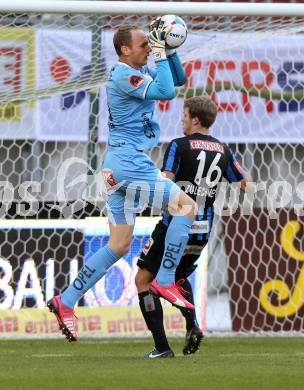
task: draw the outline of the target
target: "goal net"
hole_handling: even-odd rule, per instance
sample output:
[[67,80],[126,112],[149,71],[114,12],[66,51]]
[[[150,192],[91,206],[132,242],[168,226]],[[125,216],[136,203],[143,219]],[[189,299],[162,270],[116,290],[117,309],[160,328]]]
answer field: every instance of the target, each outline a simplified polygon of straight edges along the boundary
[[[239,163],[250,172],[257,186],[254,194],[240,194],[237,187],[222,183],[215,210],[216,215],[207,253],[202,254],[198,270],[191,278],[195,291],[198,319],[207,331],[244,332],[271,331],[299,331],[303,329],[304,297],[303,272],[304,250],[301,238],[303,231],[304,171],[303,166],[304,114],[304,6],[291,4],[288,9],[272,3],[272,10],[253,4],[244,5],[184,3],[164,3],[161,7],[153,2],[139,3],[145,11],[136,10],[134,2],[122,2],[124,8],[103,2],[57,2],[13,1],[11,5],[0,5],[0,188],[1,192],[0,225],[0,335],[15,335],[55,334],[58,325],[46,313],[45,302],[68,285],[87,258],[109,239],[106,218],[102,218],[105,208],[105,200],[102,195],[100,167],[106,148],[107,132],[107,109],[105,87],[108,70],[117,59],[112,44],[114,29],[125,23],[134,24],[147,31],[150,21],[158,14],[178,14],[186,21],[189,35],[185,44],[178,50],[188,77],[187,85],[178,89],[175,100],[157,102],[157,112],[161,128],[160,144],[148,153],[159,167],[169,141],[182,135],[181,114],[184,97],[207,94],[216,102],[219,112],[216,124],[212,128],[212,135],[227,143],[235,150]],[[143,334],[146,330],[140,315],[134,282],[136,259],[158,219],[150,209],[138,221],[130,252],[79,302],[80,332],[84,334],[121,335]],[[166,305],[166,329],[173,334],[183,332],[184,326],[180,312]]]

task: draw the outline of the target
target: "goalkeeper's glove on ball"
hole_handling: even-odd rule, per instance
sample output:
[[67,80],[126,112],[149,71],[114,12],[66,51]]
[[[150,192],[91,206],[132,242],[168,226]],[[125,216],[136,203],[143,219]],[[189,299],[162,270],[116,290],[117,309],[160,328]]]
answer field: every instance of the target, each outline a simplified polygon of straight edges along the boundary
[[171,28],[164,28],[164,22],[161,17],[157,17],[156,19],[151,22],[149,29],[149,42],[156,61],[160,59],[165,59],[169,56],[173,55],[175,53],[175,49],[166,49],[165,44],[165,39]]
[[149,33],[148,38],[149,44],[152,50],[153,56],[154,56],[154,60],[157,61],[167,59],[166,55],[165,46],[165,37],[163,33],[159,30],[155,28],[153,28]]

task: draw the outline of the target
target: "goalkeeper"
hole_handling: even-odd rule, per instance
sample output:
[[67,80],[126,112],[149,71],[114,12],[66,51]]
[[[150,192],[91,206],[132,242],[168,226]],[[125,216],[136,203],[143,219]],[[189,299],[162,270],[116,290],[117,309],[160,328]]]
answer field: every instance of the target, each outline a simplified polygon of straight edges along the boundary
[[[231,183],[238,182],[241,190],[250,190],[251,176],[241,168],[230,148],[209,134],[209,128],[214,123],[217,113],[216,104],[208,97],[203,96],[186,99],[184,104],[183,127],[185,137],[174,139],[169,145],[165,153],[162,170],[165,176],[177,182],[198,204],[198,215],[192,226],[190,237],[176,272],[176,282],[182,294],[193,304],[193,295],[190,283],[187,278],[196,268],[195,263],[208,241],[212,226],[214,211],[213,205],[216,198],[218,184],[223,177]],[[139,268],[135,280],[138,292],[140,307],[148,328],[151,332],[154,339],[155,349],[145,356],[149,358],[156,358],[173,357],[174,354],[169,345],[166,336],[163,323],[163,312],[158,293],[154,288],[154,283],[153,279],[157,274],[165,248],[164,240],[171,218],[170,214],[164,214],[162,219],[156,226],[148,243],[142,251],[137,264]],[[184,355],[195,353],[199,348],[203,335],[197,323],[194,311],[179,307],[186,320],[186,343],[183,350]]]
[[[155,204],[156,200],[161,208],[165,208],[174,203],[176,214],[170,222],[165,239],[166,249],[155,287],[164,298],[177,305],[193,309],[193,305],[184,298],[175,284],[175,273],[188,239],[188,233],[196,214],[196,203],[172,181],[163,177],[152,161],[143,151],[157,145],[160,131],[158,122],[154,112],[155,100],[171,99],[175,98],[175,86],[182,86],[186,81],[186,75],[177,54],[173,51],[168,52],[165,48],[165,39],[167,32],[160,17],[151,24],[148,39],[143,31],[133,26],[125,25],[120,27],[114,35],[113,41],[119,60],[110,71],[107,87],[107,99],[109,114],[109,133],[108,148],[103,165],[108,192],[108,214],[110,225],[110,236],[109,243],[100,249],[87,261],[72,284],[60,295],[56,296],[47,303],[50,310],[55,314],[61,330],[71,342],[77,339],[75,318],[73,309],[76,303],[107,271],[118,259],[128,252],[133,234],[136,213],[140,211],[148,204]],[[147,58],[152,51],[157,68],[153,69],[147,66]]]

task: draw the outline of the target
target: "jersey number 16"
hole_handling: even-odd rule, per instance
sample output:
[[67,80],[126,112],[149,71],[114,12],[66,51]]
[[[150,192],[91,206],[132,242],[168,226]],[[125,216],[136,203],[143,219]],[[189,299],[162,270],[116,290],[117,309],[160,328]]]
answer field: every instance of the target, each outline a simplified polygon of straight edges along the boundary
[[[205,176],[204,176],[206,179],[206,183],[208,187],[214,187],[219,181],[222,175],[222,173],[221,168],[217,165],[221,157],[221,153],[217,153],[212,162]],[[196,160],[200,160],[197,171],[194,181],[197,185],[199,185],[203,176],[206,160],[206,153],[205,151],[201,151]],[[216,175],[212,181],[211,180],[211,176],[215,173]]]

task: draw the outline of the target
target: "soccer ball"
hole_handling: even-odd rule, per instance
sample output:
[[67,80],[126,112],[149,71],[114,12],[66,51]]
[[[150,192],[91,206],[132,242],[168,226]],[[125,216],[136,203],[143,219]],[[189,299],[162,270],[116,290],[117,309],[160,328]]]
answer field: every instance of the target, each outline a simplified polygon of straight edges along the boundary
[[174,15],[165,15],[161,17],[161,19],[164,23],[163,28],[166,32],[166,28],[168,28],[169,32],[167,33],[165,38],[166,44],[166,48],[170,49],[174,49],[179,47],[185,42],[187,35],[187,28],[186,24],[181,17]]

